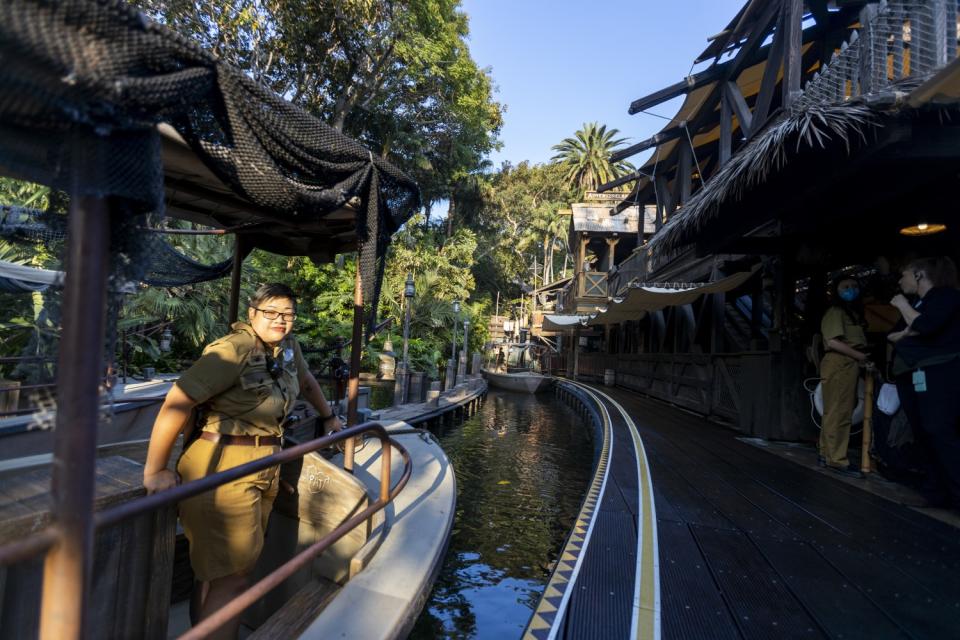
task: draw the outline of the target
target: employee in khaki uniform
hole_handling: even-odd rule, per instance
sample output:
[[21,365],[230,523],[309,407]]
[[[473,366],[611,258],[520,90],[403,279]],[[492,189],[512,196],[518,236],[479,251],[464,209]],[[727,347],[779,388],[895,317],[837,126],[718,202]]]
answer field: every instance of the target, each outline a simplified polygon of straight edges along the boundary
[[[207,346],[199,360],[173,385],[155,421],[144,470],[144,484],[149,494],[171,488],[181,480],[187,482],[279,452],[282,422],[300,393],[316,408],[328,432],[342,428],[304,360],[298,343],[291,333],[296,315],[294,293],[283,284],[262,285],[250,300],[249,323],[236,322],[231,333]],[[190,545],[190,560],[198,582],[190,608],[195,622],[209,616],[247,588],[247,578],[262,550],[266,525],[278,488],[280,467],[271,467],[179,503],[180,518]],[[193,408],[201,406],[198,437],[190,443],[177,464],[177,473],[166,469],[175,439],[186,428]],[[239,628],[239,617],[223,627],[214,637],[235,638]]]
[[867,344],[859,297],[860,293],[857,279],[843,278],[837,281],[833,289],[834,303],[824,315],[821,324],[821,332],[826,352],[820,364],[823,399],[823,420],[818,446],[820,456],[819,463],[837,474],[861,478],[859,470],[848,461],[847,453],[853,413],[857,400],[856,393],[860,366],[871,367],[866,350]]

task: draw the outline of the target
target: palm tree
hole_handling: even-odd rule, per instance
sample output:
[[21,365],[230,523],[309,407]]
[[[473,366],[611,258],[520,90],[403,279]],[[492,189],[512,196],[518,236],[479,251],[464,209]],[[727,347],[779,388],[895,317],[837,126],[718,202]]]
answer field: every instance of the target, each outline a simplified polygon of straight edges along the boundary
[[610,155],[626,142],[626,138],[614,138],[620,132],[595,122],[584,124],[582,129],[578,130],[573,137],[564,139],[561,143],[552,147],[557,153],[551,160],[566,166],[567,170],[565,177],[569,184],[584,192],[594,190],[600,185],[633,171],[634,167],[629,162],[623,161],[611,162]]

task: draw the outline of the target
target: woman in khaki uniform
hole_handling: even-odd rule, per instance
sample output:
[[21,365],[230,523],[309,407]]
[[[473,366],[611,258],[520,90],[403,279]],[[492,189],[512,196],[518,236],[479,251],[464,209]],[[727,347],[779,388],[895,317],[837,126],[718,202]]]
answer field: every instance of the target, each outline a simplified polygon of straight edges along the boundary
[[837,281],[833,291],[834,303],[826,312],[821,323],[821,332],[826,353],[820,364],[823,399],[823,420],[818,446],[821,465],[839,474],[860,477],[860,471],[848,461],[847,452],[852,422],[852,416],[857,400],[856,394],[860,366],[868,366],[867,344],[862,314],[859,303],[859,283],[854,278],[843,278]]
[[[340,425],[304,360],[298,343],[291,333],[296,315],[294,293],[283,284],[262,285],[250,301],[248,313],[249,323],[236,322],[231,333],[207,346],[199,360],[173,385],[155,421],[144,470],[144,485],[151,494],[174,486],[181,480],[187,482],[279,452],[282,423],[300,392],[316,409],[328,430],[339,430]],[[190,606],[196,621],[204,619],[247,588],[247,578],[262,550],[266,525],[278,488],[280,467],[272,467],[182,502],[179,506],[181,521],[190,544],[190,562],[199,583]],[[193,408],[200,406],[199,436],[190,443],[177,464],[177,474],[167,468],[173,444],[188,423]],[[215,637],[235,639],[239,627],[239,617],[222,627]]]

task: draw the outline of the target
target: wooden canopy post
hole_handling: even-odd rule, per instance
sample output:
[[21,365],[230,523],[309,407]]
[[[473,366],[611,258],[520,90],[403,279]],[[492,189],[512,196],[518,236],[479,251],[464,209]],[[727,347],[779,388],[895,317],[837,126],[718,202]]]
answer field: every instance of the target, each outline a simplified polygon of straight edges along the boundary
[[[363,303],[363,285],[360,260],[360,252],[358,248],[356,265],[354,297],[354,316],[351,347],[350,376],[348,383],[348,407],[347,426],[355,426],[358,422],[359,378],[361,361],[364,314]],[[344,450],[344,468],[349,472],[353,472],[354,460],[354,438],[345,439]]]
[[68,256],[63,306],[63,325],[57,364],[58,379],[56,423],[51,493],[53,523],[59,538],[46,557],[44,564],[39,636],[46,640],[84,638],[93,551],[93,525],[96,442],[104,332],[108,273],[109,211],[104,197],[76,196],[70,202]]
[[874,374],[872,368],[867,368],[865,372],[864,410],[862,430],[861,461],[861,472],[865,474],[872,472],[870,455],[870,451],[872,444],[872,423],[875,385],[874,384]]
[[802,32],[803,0],[785,0],[783,7],[782,23],[786,39],[784,46],[784,55],[782,90],[782,103],[785,108],[789,108],[801,91],[802,67]]
[[235,237],[235,243],[231,276],[231,285],[228,318],[229,323],[232,324],[238,320],[239,308],[239,300],[243,260],[245,256],[243,236],[238,234]]

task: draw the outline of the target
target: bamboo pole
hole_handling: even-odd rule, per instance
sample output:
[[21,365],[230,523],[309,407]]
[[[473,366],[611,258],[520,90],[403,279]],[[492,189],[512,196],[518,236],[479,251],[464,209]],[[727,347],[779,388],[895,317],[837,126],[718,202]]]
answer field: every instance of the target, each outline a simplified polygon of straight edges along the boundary
[[867,368],[866,371],[864,401],[864,411],[862,437],[861,468],[861,472],[865,474],[872,472],[871,466],[870,451],[872,443],[872,422],[874,399],[874,377],[872,368]]

